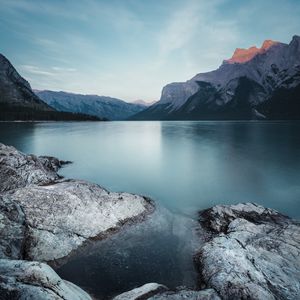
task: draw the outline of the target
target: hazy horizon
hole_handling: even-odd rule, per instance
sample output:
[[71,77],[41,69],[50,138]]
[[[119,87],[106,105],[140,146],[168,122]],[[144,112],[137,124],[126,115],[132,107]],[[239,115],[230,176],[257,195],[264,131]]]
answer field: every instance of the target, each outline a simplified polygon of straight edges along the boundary
[[0,32],[2,42],[0,52],[9,59],[24,78],[28,80],[33,89],[63,91],[84,94],[95,94],[118,98],[130,102],[141,99],[149,102],[159,100],[163,86],[170,82],[185,81],[197,74],[215,69],[227,58],[231,57],[236,48],[247,48],[253,45],[260,46],[264,40],[270,39],[288,43],[294,34],[299,34],[300,22],[300,3],[294,0],[282,2],[266,1],[262,3],[257,0],[241,2],[230,0],[198,1],[194,0],[142,1],[129,0],[123,1],[106,1],[86,0],[78,2],[68,0],[64,1],[30,1],[0,0],[1,7],[0,18]]

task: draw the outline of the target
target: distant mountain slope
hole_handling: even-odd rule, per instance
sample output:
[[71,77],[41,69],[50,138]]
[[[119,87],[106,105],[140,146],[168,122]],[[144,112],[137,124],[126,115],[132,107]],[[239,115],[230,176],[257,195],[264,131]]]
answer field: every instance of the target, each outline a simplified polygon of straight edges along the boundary
[[11,106],[32,108],[44,111],[53,111],[55,110],[38,98],[33,92],[28,82],[23,78],[19,74],[6,57],[0,54],[0,104],[6,104]]
[[237,49],[230,60],[224,60],[223,64],[216,70],[211,72],[198,74],[186,82],[169,84],[163,88],[160,101],[131,118],[137,120],[217,119],[253,119],[257,118],[276,119],[300,119],[300,37],[295,35],[289,45],[268,40],[264,42],[261,48],[252,47],[248,49]]
[[5,120],[9,121],[18,120],[101,120],[93,116],[78,114],[62,113],[57,111],[41,100],[32,90],[29,83],[23,78],[20,75],[6,57],[0,54],[0,120]]
[[60,111],[83,113],[96,116],[103,116],[110,120],[124,120],[137,113],[145,109],[145,105],[138,104],[128,103],[119,99],[109,97],[93,95],[85,95],[69,93],[60,91],[61,92],[50,91],[47,90],[43,91],[35,91],[38,96],[49,105],[54,108]]
[[140,100],[136,100],[131,103],[142,105],[146,107],[153,105],[156,101],[147,102],[143,100],[139,99]]

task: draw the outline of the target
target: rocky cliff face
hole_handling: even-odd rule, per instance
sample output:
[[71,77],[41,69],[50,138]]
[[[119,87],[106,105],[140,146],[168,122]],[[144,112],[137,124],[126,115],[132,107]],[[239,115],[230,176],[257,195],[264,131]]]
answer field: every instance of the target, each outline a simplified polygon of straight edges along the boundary
[[231,58],[227,60],[224,60],[225,63],[244,63],[251,60],[252,58],[258,54],[264,53],[265,52],[271,47],[279,43],[271,40],[266,40],[262,45],[262,47],[260,48],[255,47],[257,46],[253,46],[247,49],[237,48]]
[[55,110],[45,103],[36,96],[31,89],[30,84],[23,78],[20,75],[12,65],[7,58],[0,54],[0,104],[6,104],[11,106],[31,108],[40,110],[45,111],[52,111]]
[[146,106],[141,104],[129,103],[119,99],[109,97],[93,95],[85,95],[69,93],[65,92],[43,91],[36,91],[37,95],[50,106],[60,111],[78,113],[82,113],[96,116],[100,117],[104,117],[110,120],[124,120],[137,113],[140,112],[146,108]]
[[19,120],[29,121],[36,120],[65,120],[80,121],[87,120],[98,121],[103,120],[102,118],[78,113],[59,112],[54,108],[50,106],[40,99],[32,90],[29,83],[23,78],[20,75],[6,57],[0,54],[0,120],[10,121]]
[[261,48],[252,47],[248,49],[237,49],[231,59],[225,60],[218,70],[206,73],[201,73],[184,83],[172,83],[164,87],[159,101],[141,113],[136,115],[132,119],[251,119],[256,118],[279,119],[300,119],[300,96],[299,92],[300,80],[300,37],[295,35],[289,44],[269,41],[265,41]]

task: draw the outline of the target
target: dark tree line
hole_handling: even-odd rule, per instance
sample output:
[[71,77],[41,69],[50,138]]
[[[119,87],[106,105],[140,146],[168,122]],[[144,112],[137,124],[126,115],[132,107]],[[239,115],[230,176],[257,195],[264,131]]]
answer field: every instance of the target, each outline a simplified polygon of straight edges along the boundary
[[16,120],[24,121],[104,121],[107,119],[79,113],[75,113],[54,111],[44,111],[32,108],[27,107],[13,106],[1,103],[0,106],[0,121],[18,121]]

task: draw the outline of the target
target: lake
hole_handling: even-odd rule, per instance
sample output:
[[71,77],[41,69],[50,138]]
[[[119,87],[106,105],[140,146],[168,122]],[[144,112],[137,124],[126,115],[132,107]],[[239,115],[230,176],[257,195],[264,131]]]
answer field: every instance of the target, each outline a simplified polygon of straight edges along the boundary
[[70,160],[74,163],[60,170],[60,174],[67,177],[89,180],[114,191],[125,191],[149,196],[158,203],[158,209],[153,218],[131,230],[127,229],[106,240],[89,246],[56,271],[64,278],[76,283],[97,296],[105,298],[147,282],[158,282],[173,287],[183,284],[194,287],[198,279],[192,263],[192,255],[198,246],[193,229],[196,225],[197,211],[218,204],[231,204],[241,202],[255,202],[278,210],[294,218],[300,218],[300,122],[226,121],[173,121],[158,122],[112,122],[0,123],[0,142],[14,146],[23,152],[41,155],[52,155],[64,160]]

